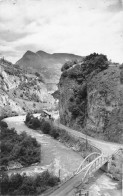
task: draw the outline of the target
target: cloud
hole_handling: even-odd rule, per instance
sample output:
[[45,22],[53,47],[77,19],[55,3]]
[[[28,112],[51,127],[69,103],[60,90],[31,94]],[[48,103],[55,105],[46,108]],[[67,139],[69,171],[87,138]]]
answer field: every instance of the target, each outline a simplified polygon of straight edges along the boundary
[[14,61],[18,60],[27,50],[37,51],[38,50],[44,50],[51,53],[56,52],[64,52],[73,53],[81,55],[86,55],[92,52],[106,53],[108,57],[115,61],[123,62],[123,57],[122,53],[123,49],[123,29],[122,25],[123,21],[123,13],[122,0],[78,0],[19,0],[15,1],[9,0],[5,0],[0,2],[0,51],[5,57]]

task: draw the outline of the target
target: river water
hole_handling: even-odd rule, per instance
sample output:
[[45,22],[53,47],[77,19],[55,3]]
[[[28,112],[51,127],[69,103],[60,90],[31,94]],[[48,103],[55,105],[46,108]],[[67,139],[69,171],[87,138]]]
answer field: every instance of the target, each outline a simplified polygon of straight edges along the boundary
[[27,134],[31,135],[31,136],[36,138],[37,140],[41,145],[41,163],[37,166],[32,166],[28,169],[21,169],[22,171],[21,173],[26,171],[27,174],[27,171],[29,175],[34,172],[39,172],[46,168],[52,171],[57,175],[60,175],[60,178],[63,179],[72,174],[79,166],[83,159],[78,153],[65,146],[61,143],[59,141],[55,140],[49,136],[44,134],[40,134],[36,131],[29,128],[25,125],[21,117],[13,117],[15,118],[11,118],[5,119],[10,129],[14,127],[17,132],[20,133],[23,131],[27,132]]
[[[52,172],[53,170],[55,174],[58,175],[60,174],[60,178],[63,179],[65,178],[74,172],[79,166],[83,159],[80,155],[69,148],[65,147],[63,144],[47,135],[43,134],[39,134],[39,133],[33,130],[28,128],[24,123],[24,117],[12,117],[14,118],[9,118],[5,119],[10,129],[14,127],[17,132],[20,133],[23,131],[27,132],[31,136],[36,138],[37,140],[41,145],[41,163],[37,166],[32,166],[27,169],[22,169],[20,173],[26,172],[26,173],[30,175],[36,173],[42,172],[45,169],[51,169]],[[94,179],[93,181],[89,187],[90,196],[122,196],[121,190],[117,190],[117,182],[108,177],[105,173],[100,170],[98,170],[94,175]]]
[[122,190],[119,189],[118,191],[117,186],[118,185],[117,181],[112,180],[111,178],[106,175],[106,173],[102,172],[104,171],[98,170],[94,175],[94,177],[91,184],[90,185],[89,189],[90,195],[88,196],[122,196]]

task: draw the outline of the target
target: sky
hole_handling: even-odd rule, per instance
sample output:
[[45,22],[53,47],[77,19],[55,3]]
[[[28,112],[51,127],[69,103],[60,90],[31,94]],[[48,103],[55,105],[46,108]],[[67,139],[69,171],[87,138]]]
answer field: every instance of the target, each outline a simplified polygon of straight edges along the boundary
[[8,60],[14,63],[22,57],[24,53],[28,50],[35,52],[41,50],[51,53],[72,53],[84,56],[94,52],[106,54],[109,59],[116,62],[123,63],[123,0],[0,0],[0,56],[4,56]]

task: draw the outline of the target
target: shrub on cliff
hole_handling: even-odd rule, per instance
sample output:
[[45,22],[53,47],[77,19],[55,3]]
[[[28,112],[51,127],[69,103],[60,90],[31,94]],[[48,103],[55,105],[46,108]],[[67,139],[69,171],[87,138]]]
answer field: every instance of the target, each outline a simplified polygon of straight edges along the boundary
[[76,65],[78,61],[76,60],[72,60],[74,61],[68,61],[64,63],[61,69],[62,72],[68,69],[74,65],[75,63]]
[[87,87],[86,83],[83,83],[83,85],[79,86],[74,89],[74,95],[76,99],[79,99],[79,103],[81,103],[81,101],[87,97]]
[[71,79],[77,79],[75,80],[82,78],[82,80],[84,76],[82,67],[78,65],[75,65],[77,66],[73,68],[68,71],[68,77]]
[[74,95],[71,96],[73,97],[70,97],[68,109],[71,113],[73,118],[76,119],[78,116],[79,120],[78,122],[80,122],[81,126],[84,122],[84,120],[86,116],[86,111],[87,99],[86,101],[87,95],[87,86],[85,82],[83,85],[79,86],[74,89]]
[[39,96],[37,94],[33,93],[30,95],[30,99],[36,101],[34,102],[39,102],[40,100]]
[[62,73],[62,77],[67,77],[68,76],[68,72],[66,70]]
[[69,107],[68,108],[69,110],[72,114],[75,119],[80,113],[80,109],[78,105],[75,104],[77,103],[69,103]]
[[91,72],[92,69],[97,69],[97,68],[101,70],[103,70],[107,69],[109,64],[108,61],[107,56],[102,54],[94,53],[92,54],[91,54],[85,57],[84,62],[87,66],[87,70],[88,68]]
[[120,72],[120,83],[123,84],[123,67]]
[[121,69],[123,69],[123,63],[118,67]]
[[69,78],[74,79],[75,79],[80,83],[81,83],[85,80],[87,79],[88,75],[92,73],[93,72],[95,72],[95,74],[108,68],[109,65],[108,60],[106,56],[102,54],[92,53],[94,54],[91,54],[87,56],[86,56],[80,66],[78,63],[75,68],[69,70],[67,74]]
[[35,75],[38,77],[40,77],[40,73],[36,72],[35,71]]
[[55,98],[53,99],[59,99],[60,98],[60,94],[59,90],[57,90],[53,93],[52,92],[52,96]]

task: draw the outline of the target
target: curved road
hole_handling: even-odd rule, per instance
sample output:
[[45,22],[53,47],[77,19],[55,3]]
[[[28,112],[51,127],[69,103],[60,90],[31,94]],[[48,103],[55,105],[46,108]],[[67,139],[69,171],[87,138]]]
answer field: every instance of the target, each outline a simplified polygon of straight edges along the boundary
[[102,151],[102,153],[103,153],[107,156],[111,154],[120,148],[123,148],[123,145],[121,144],[116,143],[108,142],[94,138],[90,137],[91,136],[86,136],[86,135],[82,133],[67,127],[63,125],[58,122],[54,123],[59,127],[66,130],[69,133],[74,136],[80,138],[78,139],[82,138],[83,140],[83,138],[88,140],[90,144],[94,145],[96,147]]
[[[112,154],[120,148],[123,148],[123,145],[115,143],[107,142],[100,140],[87,136],[86,135],[82,133],[67,127],[63,125],[56,121],[55,120],[55,125],[61,128],[66,130],[67,132],[71,134],[77,138],[78,137],[79,139],[82,138],[86,139],[86,136],[89,142],[90,143],[101,150],[104,155],[107,156]],[[81,177],[83,173],[81,171],[80,174],[76,176],[73,177],[65,183],[59,188],[51,194],[49,195],[54,196],[70,196],[74,195],[75,191],[75,186],[81,181]],[[16,122],[21,121],[21,122],[25,121],[25,117],[27,116],[23,115],[25,116],[19,116],[7,118],[5,121],[10,121],[15,120]],[[39,114],[34,114],[35,117],[41,115]],[[86,166],[89,167],[89,166],[90,165]],[[52,116],[52,113],[51,114]]]
[[[64,129],[68,132],[74,136],[80,138],[78,139],[82,138],[86,139],[87,138],[89,142],[89,143],[101,150],[104,155],[107,156],[111,155],[116,152],[119,148],[123,148],[123,145],[121,144],[108,142],[101,140],[96,139],[85,135],[85,134],[82,133],[67,127],[63,125],[58,122],[54,123],[59,127]],[[74,196],[75,194],[75,192],[76,188],[75,188],[78,182],[81,181],[81,178],[83,174],[83,171],[78,174],[80,175],[75,176],[68,181],[62,186],[54,192],[51,194],[49,195],[52,196]],[[90,165],[86,166],[89,167],[89,166]]]

